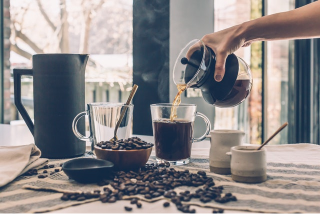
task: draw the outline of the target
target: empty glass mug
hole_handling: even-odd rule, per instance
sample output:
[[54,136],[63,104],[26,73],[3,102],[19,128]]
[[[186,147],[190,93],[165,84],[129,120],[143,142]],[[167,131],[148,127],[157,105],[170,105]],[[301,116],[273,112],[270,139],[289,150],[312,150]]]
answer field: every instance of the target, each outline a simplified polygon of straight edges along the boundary
[[[204,140],[209,133],[211,129],[211,124],[208,118],[203,114],[196,111],[196,105],[192,104],[181,104],[178,106],[172,106],[172,104],[166,103],[161,103],[159,104],[152,104],[151,109],[153,128],[156,155],[157,163],[161,162],[168,161],[172,164],[177,165],[181,165],[186,164],[190,162],[191,151],[192,143]],[[206,129],[205,134],[198,138],[193,138],[194,132],[194,122],[197,115],[202,118],[206,124]],[[171,122],[170,117],[171,113],[176,115],[175,120],[174,118]]]
[[[94,146],[98,143],[102,141],[108,141],[114,137],[114,131],[121,114],[121,112],[126,106],[126,111],[123,119],[118,129],[117,134],[118,139],[123,139],[131,137],[132,133],[132,126],[133,104],[127,105],[119,103],[91,103],[87,105],[87,110],[78,114],[74,119],[72,124],[72,128],[75,136],[84,141],[88,141],[88,140],[92,143],[91,146],[92,151],[94,150]],[[77,124],[80,118],[88,114],[89,120],[89,125],[90,135],[87,137],[81,134],[77,129]]]

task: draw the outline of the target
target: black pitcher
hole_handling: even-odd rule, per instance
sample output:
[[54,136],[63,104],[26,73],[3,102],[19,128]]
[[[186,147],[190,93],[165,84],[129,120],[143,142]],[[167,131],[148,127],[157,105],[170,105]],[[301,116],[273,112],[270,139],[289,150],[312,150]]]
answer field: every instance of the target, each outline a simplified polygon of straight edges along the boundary
[[[71,125],[74,117],[80,112],[85,111],[85,69],[88,58],[88,54],[37,54],[32,57],[33,69],[13,69],[14,81],[14,92],[15,104],[17,108],[35,139],[35,143],[42,153],[42,157],[49,158],[68,158],[83,155],[86,147],[84,142],[74,136]],[[33,76],[34,108],[34,125],[21,102],[21,75],[29,75]],[[78,129],[83,133],[85,130],[84,120],[79,123]]]

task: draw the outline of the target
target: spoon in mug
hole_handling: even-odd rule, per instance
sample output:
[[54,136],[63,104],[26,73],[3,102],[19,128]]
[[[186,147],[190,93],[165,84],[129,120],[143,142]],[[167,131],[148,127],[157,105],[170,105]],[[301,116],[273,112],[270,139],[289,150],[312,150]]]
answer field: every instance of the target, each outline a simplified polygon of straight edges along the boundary
[[110,139],[110,141],[114,141],[118,140],[117,133],[117,131],[121,123],[128,108],[128,106],[131,102],[138,88],[138,85],[135,84],[132,89],[128,98],[121,112],[120,118],[119,119],[116,125],[114,132],[114,137]]
[[288,125],[288,122],[285,123],[279,128],[278,129],[275,133],[264,142],[257,150],[259,150],[269,142],[281,131]]

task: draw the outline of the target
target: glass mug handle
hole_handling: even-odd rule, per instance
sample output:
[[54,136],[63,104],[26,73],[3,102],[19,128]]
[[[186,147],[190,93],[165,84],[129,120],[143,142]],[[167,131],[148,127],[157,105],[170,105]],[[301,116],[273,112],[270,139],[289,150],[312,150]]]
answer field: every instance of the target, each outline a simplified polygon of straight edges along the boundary
[[211,124],[209,119],[203,114],[198,112],[196,112],[196,116],[197,116],[201,117],[204,121],[206,125],[206,130],[205,132],[201,137],[197,138],[193,138],[194,143],[195,142],[199,142],[205,139],[210,132],[211,128]]
[[72,129],[76,137],[81,140],[85,141],[90,140],[91,136],[87,137],[83,135],[79,132],[77,128],[77,124],[80,118],[87,115],[87,111],[86,111],[79,113],[74,119],[72,123]]

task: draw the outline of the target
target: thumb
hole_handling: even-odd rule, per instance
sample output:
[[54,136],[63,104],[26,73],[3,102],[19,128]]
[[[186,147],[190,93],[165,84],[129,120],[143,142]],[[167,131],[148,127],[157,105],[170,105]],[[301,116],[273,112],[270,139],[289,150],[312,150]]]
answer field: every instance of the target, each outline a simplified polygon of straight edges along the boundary
[[217,53],[216,58],[215,71],[215,75],[214,77],[217,82],[219,82],[223,79],[225,72],[225,64],[227,56],[227,54],[225,53]]

